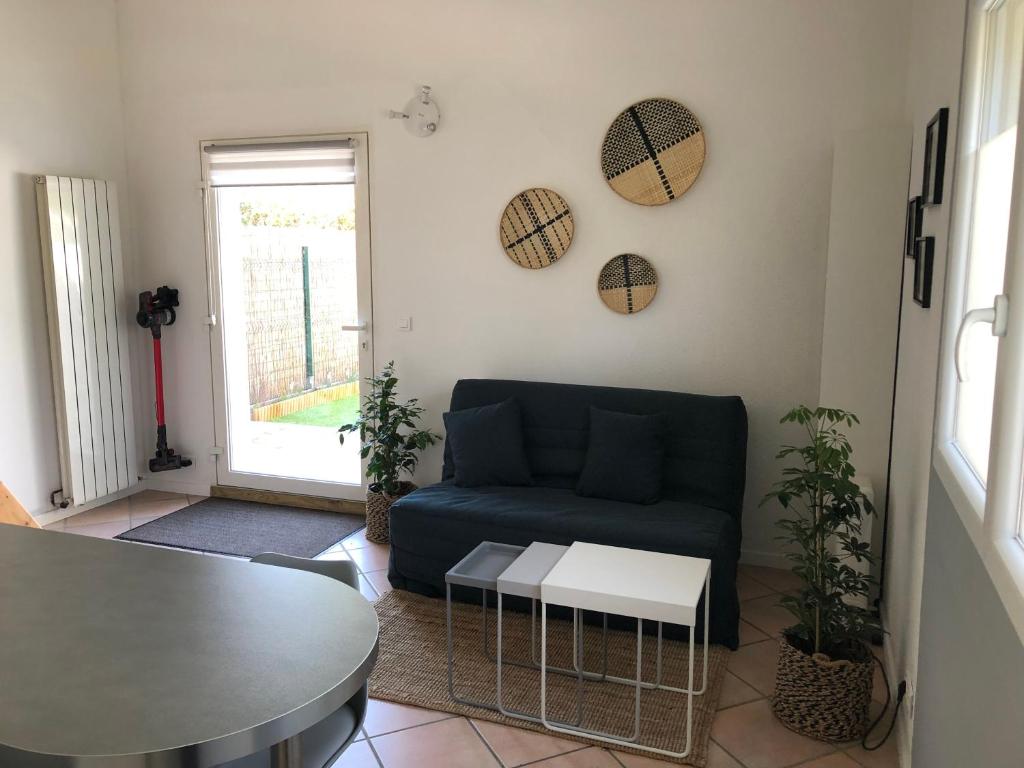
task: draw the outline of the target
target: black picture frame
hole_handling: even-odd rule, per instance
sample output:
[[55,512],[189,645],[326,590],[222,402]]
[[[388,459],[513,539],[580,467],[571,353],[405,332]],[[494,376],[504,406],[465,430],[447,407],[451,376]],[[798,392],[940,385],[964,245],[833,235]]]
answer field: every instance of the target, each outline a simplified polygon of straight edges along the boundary
[[931,236],[917,238],[915,244],[913,293],[913,300],[923,308],[929,308],[931,304],[931,296],[935,238]]
[[940,205],[943,199],[944,177],[944,169],[946,154],[949,110],[943,106],[936,114],[928,124],[926,131],[924,170],[922,182],[922,204],[926,206]]
[[922,199],[919,195],[908,201],[905,228],[904,258],[913,258],[915,254],[916,244],[917,239],[923,235],[923,209],[921,203]]

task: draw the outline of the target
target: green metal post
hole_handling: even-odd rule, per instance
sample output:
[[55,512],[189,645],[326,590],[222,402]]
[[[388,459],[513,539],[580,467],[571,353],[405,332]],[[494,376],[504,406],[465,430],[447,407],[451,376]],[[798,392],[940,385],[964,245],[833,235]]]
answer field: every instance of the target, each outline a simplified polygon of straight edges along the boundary
[[313,389],[314,381],[313,352],[311,310],[309,254],[307,245],[301,248],[302,258],[303,284],[304,318],[305,346],[305,369],[307,384],[307,389]]

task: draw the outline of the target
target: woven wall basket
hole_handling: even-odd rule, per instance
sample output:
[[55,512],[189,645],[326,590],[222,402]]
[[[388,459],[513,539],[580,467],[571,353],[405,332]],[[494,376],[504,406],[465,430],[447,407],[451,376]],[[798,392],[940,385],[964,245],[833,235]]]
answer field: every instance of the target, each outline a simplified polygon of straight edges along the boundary
[[704,133],[698,120],[686,106],[668,99],[656,98],[637,102],[618,115],[608,130],[601,149],[602,172],[612,189],[627,200],[641,205],[662,205],[682,196],[695,182],[703,166],[706,150]]
[[552,190],[541,188],[532,188],[520,193],[508,203],[502,215],[499,227],[499,235],[502,246],[509,258],[521,267],[535,269],[547,267],[562,257],[571,243],[574,232],[574,225],[572,213],[564,199]]
[[399,483],[399,492],[395,495],[372,491],[367,491],[366,508],[366,538],[371,542],[381,544],[388,544],[390,540],[389,533],[389,513],[392,503],[398,499],[416,490],[417,486],[411,482],[403,481]]
[[632,314],[640,311],[649,305],[657,291],[657,274],[652,265],[644,258],[634,254],[621,254],[608,261],[601,270],[598,279],[598,291],[602,300],[610,309],[623,314]]
[[784,637],[779,644],[775,693],[772,699],[772,709],[780,721],[790,729],[808,736],[827,742],[844,742],[861,738],[867,728],[874,667],[874,658],[868,651],[864,661],[834,661],[821,654],[809,655],[795,647]]

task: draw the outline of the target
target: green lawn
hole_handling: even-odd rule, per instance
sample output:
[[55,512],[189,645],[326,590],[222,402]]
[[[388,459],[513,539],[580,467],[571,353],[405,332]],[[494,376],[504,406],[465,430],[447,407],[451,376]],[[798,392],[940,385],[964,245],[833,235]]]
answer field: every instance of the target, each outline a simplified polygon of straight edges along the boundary
[[275,422],[337,428],[354,420],[359,409],[359,399],[356,394],[348,397],[292,413],[273,420]]

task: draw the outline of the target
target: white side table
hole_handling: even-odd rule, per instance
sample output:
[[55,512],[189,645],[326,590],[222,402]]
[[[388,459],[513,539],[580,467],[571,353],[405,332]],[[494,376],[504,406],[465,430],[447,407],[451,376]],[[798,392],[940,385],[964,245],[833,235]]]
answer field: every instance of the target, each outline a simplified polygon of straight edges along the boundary
[[[688,756],[692,745],[692,696],[703,694],[707,688],[709,596],[710,590],[710,560],[586,543],[575,542],[551,569],[541,583],[541,721],[549,730],[571,734],[580,734],[605,742],[678,758]],[[613,682],[635,685],[634,730],[632,736],[621,736],[549,720],[546,713],[547,643],[547,603],[570,607],[578,611],[588,610],[637,618],[636,679],[607,677]],[[687,703],[686,746],[679,752],[639,744],[641,690],[653,688],[686,694]],[[664,622],[689,626],[688,684],[686,688],[661,685],[661,627]],[[642,623],[644,619],[658,622],[657,680],[652,685],[642,681]],[[701,594],[705,593],[703,675],[700,691],[694,690],[694,629],[697,619],[697,608]],[[583,679],[582,664],[577,664],[580,687]]]

